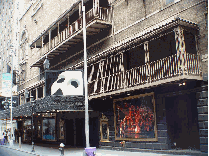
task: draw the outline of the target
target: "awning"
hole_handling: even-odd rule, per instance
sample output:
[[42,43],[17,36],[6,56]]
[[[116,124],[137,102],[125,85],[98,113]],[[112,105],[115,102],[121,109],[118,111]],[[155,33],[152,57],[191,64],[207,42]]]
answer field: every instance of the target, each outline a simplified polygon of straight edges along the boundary
[[[50,112],[56,112],[60,110],[64,111],[62,110],[68,111],[66,110],[73,111],[80,111],[85,110],[84,100],[84,96],[57,96],[51,95],[53,96],[48,96],[44,98],[39,100],[35,100],[34,107],[31,102],[26,103],[13,108],[13,118],[21,116],[31,116],[32,114],[32,105],[34,110],[33,112],[35,113]],[[0,111],[0,119],[3,119],[10,118],[10,109],[8,110],[9,109]]]

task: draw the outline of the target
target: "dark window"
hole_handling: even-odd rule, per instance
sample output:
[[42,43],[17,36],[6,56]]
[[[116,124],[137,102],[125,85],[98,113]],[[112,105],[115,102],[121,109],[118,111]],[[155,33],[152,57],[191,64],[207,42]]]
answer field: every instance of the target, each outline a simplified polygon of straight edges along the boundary
[[138,67],[145,64],[145,54],[143,45],[140,46],[129,50],[124,53],[124,68],[128,70],[133,68]]
[[186,52],[190,54],[197,54],[196,49],[196,45],[195,36],[189,32],[187,31],[185,31],[185,38]]

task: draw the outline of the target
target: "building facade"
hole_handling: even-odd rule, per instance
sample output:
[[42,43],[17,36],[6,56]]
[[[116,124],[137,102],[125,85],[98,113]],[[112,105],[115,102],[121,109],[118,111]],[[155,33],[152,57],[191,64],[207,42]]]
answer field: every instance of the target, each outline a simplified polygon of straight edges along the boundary
[[[9,81],[10,83],[12,80],[12,83],[13,107],[18,105],[17,84],[16,78],[18,66],[18,59],[19,29],[19,19],[18,21],[19,13],[19,1],[17,0],[8,0],[6,1],[0,1],[0,18],[1,16],[0,25],[1,25],[0,32],[0,63],[0,110],[3,110],[8,109],[8,105],[7,105],[11,97],[11,93],[8,91],[12,88],[7,86],[8,82],[7,80],[4,79],[6,74],[12,74],[14,79]],[[5,120],[1,120],[1,125],[0,133],[1,135],[4,130],[11,128],[10,124]],[[16,124],[14,123],[13,125],[15,129],[16,128]]]
[[[207,14],[207,1],[203,0],[102,0],[84,0],[86,15],[88,78],[89,119],[90,145],[113,149],[152,149],[156,150],[181,149],[192,149],[207,153],[208,146],[207,139],[208,123],[207,82],[208,67],[207,50],[208,37]],[[35,142],[63,142],[68,145],[85,147],[84,114],[83,95],[65,96],[62,86],[72,75],[65,76],[63,72],[83,70],[83,29],[82,2],[77,0],[57,1],[35,0],[20,20],[19,65],[20,79],[18,95],[20,105],[16,108],[14,115],[18,123],[18,127],[22,132],[23,141],[31,141],[32,126],[34,129]],[[61,85],[54,92],[51,86],[55,82]],[[50,63],[49,69],[44,68],[47,59]],[[32,125],[31,116],[35,117]],[[53,73],[51,77],[46,74]],[[70,81],[72,86],[76,86]],[[32,96],[36,98],[34,102]]]

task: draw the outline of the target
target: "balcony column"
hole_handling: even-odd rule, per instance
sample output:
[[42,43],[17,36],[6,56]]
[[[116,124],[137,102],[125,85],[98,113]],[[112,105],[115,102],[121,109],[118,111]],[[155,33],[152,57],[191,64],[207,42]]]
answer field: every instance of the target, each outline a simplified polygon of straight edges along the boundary
[[51,28],[49,31],[49,51],[51,48]]
[[45,90],[45,86],[43,84],[43,99],[46,95],[44,94],[46,94]]
[[29,93],[30,102],[31,102],[31,98],[32,94],[31,95],[32,90],[30,90]]
[[20,93],[19,95],[19,105],[21,105],[22,101],[22,97]]
[[199,36],[195,35],[196,48],[197,54],[197,58],[198,72],[197,70],[198,74],[202,75],[202,65],[200,59],[200,54],[198,46],[198,37]]
[[42,57],[44,44],[43,39],[43,35],[41,38],[41,52],[40,57],[41,55]]
[[58,40],[60,43],[60,38],[59,25],[59,21],[57,25],[58,25],[58,33],[57,31]]
[[38,98],[38,88],[36,88],[36,101]]
[[69,34],[69,29],[70,25],[69,20],[69,16],[68,14],[67,21],[67,37]]
[[83,16],[82,15],[82,3],[79,3],[79,17]]
[[98,15],[99,10],[98,12],[99,8],[99,0],[93,0],[93,9],[94,17],[97,13]]
[[150,69],[149,54],[148,42],[149,43],[147,40],[145,43],[144,41],[144,45],[145,57],[145,66],[147,79],[144,81],[150,82]]
[[185,74],[186,70],[187,72],[186,68],[187,64],[186,66],[186,50],[185,46],[184,33],[184,29],[180,26],[176,27],[178,28],[174,28],[175,37],[176,45],[177,62],[178,68],[177,66],[178,72],[180,75]]

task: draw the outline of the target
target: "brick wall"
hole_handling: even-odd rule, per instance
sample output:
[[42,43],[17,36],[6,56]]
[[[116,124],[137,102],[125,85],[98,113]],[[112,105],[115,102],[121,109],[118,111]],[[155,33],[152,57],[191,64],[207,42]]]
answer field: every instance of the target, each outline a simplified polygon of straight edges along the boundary
[[202,86],[202,90],[201,92],[197,92],[197,99],[198,99],[197,103],[198,117],[199,129],[200,145],[200,150],[203,152],[207,152],[208,154],[208,86],[206,82],[203,82]]

